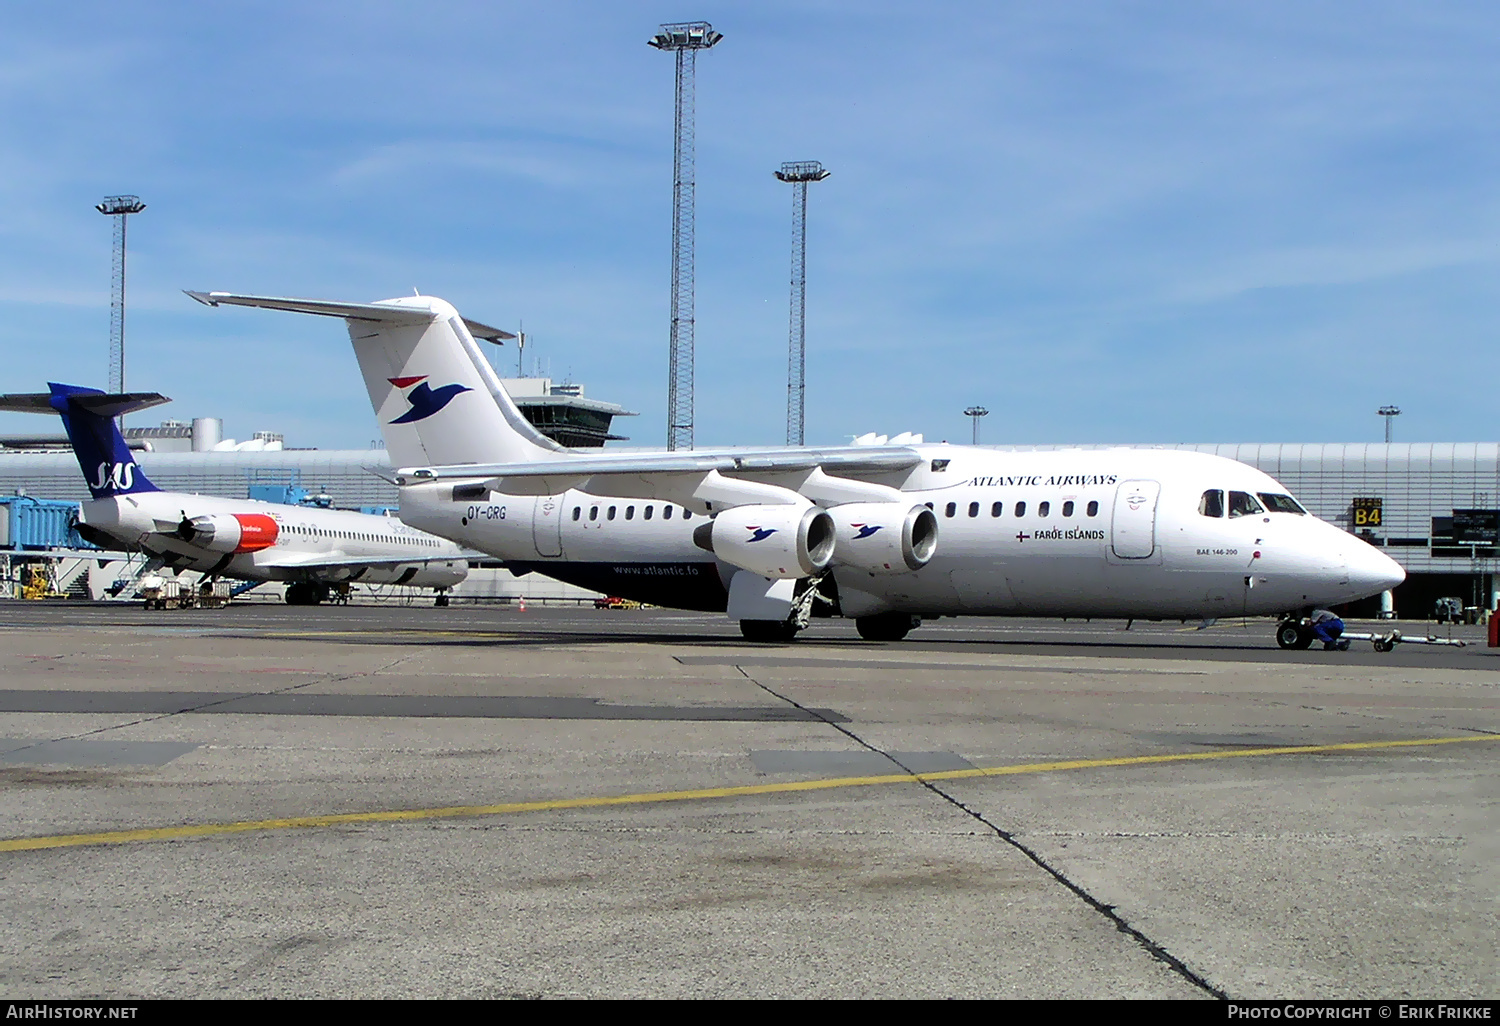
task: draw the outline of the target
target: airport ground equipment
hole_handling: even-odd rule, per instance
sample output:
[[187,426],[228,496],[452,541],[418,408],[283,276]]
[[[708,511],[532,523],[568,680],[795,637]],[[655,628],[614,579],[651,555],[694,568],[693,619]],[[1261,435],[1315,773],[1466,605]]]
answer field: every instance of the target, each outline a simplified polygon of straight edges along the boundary
[[[1369,641],[1377,652],[1390,652],[1399,644],[1415,644],[1458,647],[1466,647],[1466,642],[1460,639],[1443,639],[1431,634],[1421,637],[1403,635],[1398,629],[1381,633],[1359,632],[1343,632],[1339,637],[1340,649],[1347,649],[1350,641]],[[1299,619],[1287,618],[1279,624],[1276,637],[1278,645],[1283,649],[1302,650],[1308,649],[1315,640],[1310,619],[1303,617]]]
[[143,599],[145,609],[190,608],[192,604],[192,593],[190,589],[184,589],[181,583],[174,578],[164,577],[153,573],[142,576],[136,593]]
[[1390,652],[1399,644],[1416,644],[1455,647],[1466,647],[1466,642],[1461,639],[1444,639],[1430,634],[1423,637],[1405,636],[1398,630],[1382,633],[1345,633],[1340,640],[1355,641],[1371,641],[1376,652]]

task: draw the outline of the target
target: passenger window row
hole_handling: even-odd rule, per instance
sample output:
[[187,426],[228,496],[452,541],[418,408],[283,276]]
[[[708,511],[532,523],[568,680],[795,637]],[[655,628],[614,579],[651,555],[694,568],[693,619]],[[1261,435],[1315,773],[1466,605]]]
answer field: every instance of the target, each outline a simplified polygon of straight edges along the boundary
[[[610,504],[605,510],[605,520],[612,521],[616,519],[619,507]],[[635,520],[637,508],[634,504],[624,507],[624,520]],[[588,521],[593,522],[599,519],[601,507],[595,504],[589,508]],[[654,505],[646,505],[642,511],[642,520],[653,520],[655,509]],[[674,507],[670,505],[663,505],[661,517],[664,521],[672,519]],[[582,507],[576,506],[572,510],[571,519],[578,522],[582,517]],[[684,507],[680,512],[683,520],[691,519],[693,513]]]
[[[1268,512],[1287,513],[1306,516],[1306,511],[1289,495],[1274,493],[1258,493],[1258,497],[1244,491],[1228,491],[1227,514],[1229,519]],[[1220,489],[1209,489],[1202,494],[1199,506],[1200,515],[1222,519],[1226,514],[1225,491]]]
[[[989,514],[993,519],[1005,516],[1005,504],[999,500],[991,504]],[[1036,505],[1035,515],[1042,518],[1048,517],[1051,512],[1051,501],[1042,501]],[[1065,519],[1075,516],[1075,501],[1067,500],[1062,503],[1061,514]],[[1016,501],[1013,507],[1013,514],[1017,519],[1026,516],[1028,505],[1026,501]],[[967,505],[967,515],[971,518],[979,518],[981,510],[981,502],[973,501]],[[1099,501],[1089,501],[1085,509],[1086,517],[1097,517],[1099,510]],[[944,515],[949,518],[956,517],[958,510],[958,503],[950,502],[945,505]],[[934,503],[927,503],[929,510],[934,508]]]
[[311,537],[317,537],[367,541],[381,543],[399,543],[429,546],[437,544],[437,539],[397,535],[379,535],[367,532],[339,531],[320,528],[312,528],[300,525],[285,525],[280,530],[286,534],[299,534]]

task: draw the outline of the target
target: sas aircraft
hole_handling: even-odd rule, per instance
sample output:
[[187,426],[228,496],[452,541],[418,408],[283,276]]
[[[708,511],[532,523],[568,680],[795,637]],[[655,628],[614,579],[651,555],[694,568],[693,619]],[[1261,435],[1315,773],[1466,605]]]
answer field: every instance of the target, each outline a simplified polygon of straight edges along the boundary
[[418,295],[365,304],[190,291],[199,302],[265,308],[343,318],[396,471],[402,520],[500,558],[515,572],[534,571],[591,589],[670,607],[726,612],[752,640],[789,640],[817,614],[850,617],[866,640],[899,640],[927,617],[969,615],[1213,620],[1228,616],[1282,615],[1276,638],[1285,647],[1306,647],[1295,621],[1304,611],[1373,596],[1404,581],[1403,568],[1367,543],[1310,514],[1273,478],[1244,464],[1208,454],[1148,449],[1007,452],[947,444],[897,444],[586,455],[561,448],[528,425],[480,351],[468,323],[447,301]]
[[78,386],[50,384],[50,393],[0,395],[0,411],[59,414],[93,498],[81,504],[78,531],[85,539],[106,549],[146,552],[158,565],[244,580],[287,582],[286,601],[290,604],[315,604],[326,599],[332,584],[344,581],[432,588],[441,593],[465,580],[469,566],[454,542],[423,532],[394,518],[360,513],[163,491],[150,481],[135,460],[113,418],[170,401],[156,393],[110,394]]

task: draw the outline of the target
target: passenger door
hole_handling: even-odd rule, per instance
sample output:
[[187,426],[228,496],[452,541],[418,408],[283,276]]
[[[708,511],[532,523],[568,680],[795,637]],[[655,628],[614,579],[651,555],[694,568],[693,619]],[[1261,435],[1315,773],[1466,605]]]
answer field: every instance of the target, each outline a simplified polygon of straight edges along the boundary
[[562,524],[562,496],[537,496],[535,500],[533,520],[533,537],[535,546],[539,555],[545,557],[562,556],[561,528]]
[[1122,559],[1146,559],[1154,554],[1156,547],[1155,535],[1156,511],[1160,488],[1159,482],[1145,480],[1128,480],[1120,483],[1117,488],[1112,518],[1111,547],[1115,556]]

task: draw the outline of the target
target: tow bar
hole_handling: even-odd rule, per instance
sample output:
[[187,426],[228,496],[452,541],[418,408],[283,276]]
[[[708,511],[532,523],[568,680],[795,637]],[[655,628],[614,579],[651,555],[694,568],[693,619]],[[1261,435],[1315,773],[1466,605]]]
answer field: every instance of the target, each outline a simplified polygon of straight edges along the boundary
[[1430,634],[1424,637],[1404,637],[1399,630],[1393,630],[1385,634],[1346,632],[1340,635],[1340,640],[1357,641],[1371,641],[1376,652],[1389,652],[1399,644],[1417,644],[1459,647],[1466,647],[1466,642],[1459,639],[1444,639]]

